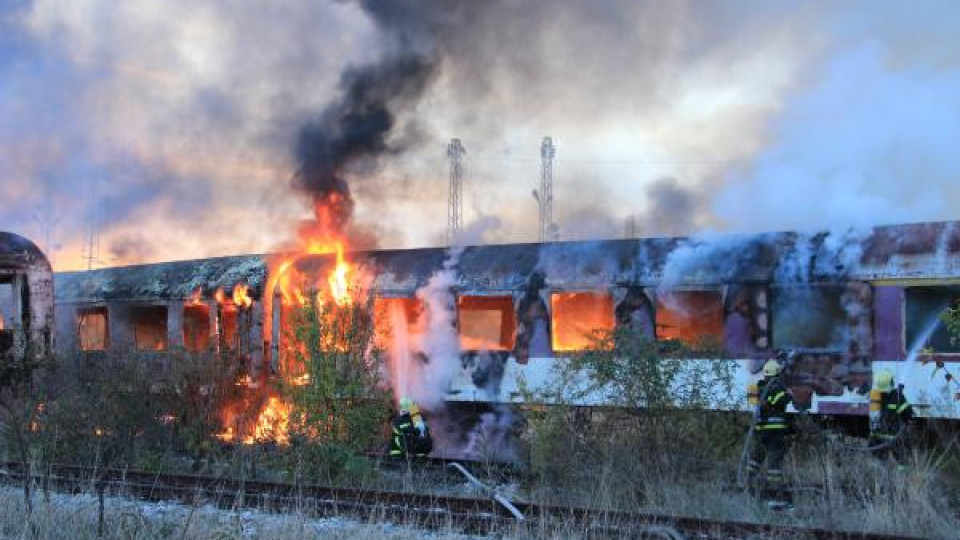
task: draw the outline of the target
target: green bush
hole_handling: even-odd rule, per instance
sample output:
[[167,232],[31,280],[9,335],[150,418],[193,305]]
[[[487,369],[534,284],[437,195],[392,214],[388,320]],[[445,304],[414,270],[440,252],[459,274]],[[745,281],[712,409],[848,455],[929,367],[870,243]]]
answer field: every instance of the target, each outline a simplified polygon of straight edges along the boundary
[[294,311],[285,349],[303,373],[287,375],[286,380],[296,379],[298,384],[285,384],[284,392],[292,405],[290,420],[292,460],[299,465],[303,478],[338,480],[365,474],[365,461],[361,456],[363,452],[380,449],[387,437],[386,426],[392,413],[392,394],[383,380],[382,354],[376,349],[372,310],[373,295],[357,293],[350,304],[341,306],[331,302],[317,304],[313,299]]
[[576,485],[594,490],[600,478],[610,497],[626,503],[642,494],[645,481],[655,475],[658,480],[672,476],[682,480],[715,473],[715,462],[734,459],[746,427],[746,420],[733,413],[719,413],[715,409],[731,408],[737,399],[733,381],[735,362],[713,358],[704,346],[693,349],[674,343],[664,346],[629,328],[618,328],[612,331],[593,333],[589,349],[557,362],[548,385],[535,391],[524,390],[526,401],[549,404],[527,409],[529,450],[535,481],[548,492],[568,491]]

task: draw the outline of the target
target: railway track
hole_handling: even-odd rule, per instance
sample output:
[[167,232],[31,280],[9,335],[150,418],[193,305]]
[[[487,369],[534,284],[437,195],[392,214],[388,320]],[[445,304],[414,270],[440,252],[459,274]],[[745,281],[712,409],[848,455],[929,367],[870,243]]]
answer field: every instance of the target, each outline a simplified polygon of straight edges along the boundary
[[[323,486],[113,469],[99,469],[68,465],[51,465],[40,472],[30,474],[36,483],[45,482],[50,489],[70,493],[100,490],[111,494],[149,501],[176,501],[188,504],[209,504],[222,508],[253,508],[273,512],[299,512],[314,516],[337,515],[354,515],[366,518],[373,517],[431,529],[451,528],[470,533],[508,532],[515,537],[542,537],[548,533],[575,531],[589,538],[677,538],[677,532],[687,539],[719,540],[776,538],[828,540],[920,540],[912,537],[716,519],[603,510],[590,508],[543,505],[517,501],[512,503],[524,518],[518,519],[494,499],[461,497]],[[22,484],[26,476],[20,463],[9,462],[0,469],[0,481],[10,484]]]
[[433,476],[440,477],[448,476],[452,478],[462,479],[461,475],[455,469],[451,468],[451,464],[456,463],[462,464],[474,472],[478,472],[488,479],[494,479],[501,482],[515,480],[525,472],[523,466],[516,463],[506,462],[458,459],[449,457],[438,457],[434,456],[418,457],[408,459],[392,457],[381,454],[367,454],[368,457],[374,460],[375,466],[381,470],[400,471],[410,470],[422,473],[428,473]]

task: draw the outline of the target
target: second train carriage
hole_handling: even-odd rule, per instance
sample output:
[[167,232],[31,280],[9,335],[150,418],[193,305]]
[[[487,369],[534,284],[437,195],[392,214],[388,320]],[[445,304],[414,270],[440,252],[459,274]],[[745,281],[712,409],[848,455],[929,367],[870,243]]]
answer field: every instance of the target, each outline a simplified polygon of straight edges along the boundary
[[[866,415],[873,370],[883,365],[895,372],[922,416],[957,419],[960,413],[951,383],[935,371],[938,361],[948,368],[960,357],[960,347],[936,321],[943,309],[960,299],[960,223],[952,222],[877,227],[861,233],[819,234],[777,233],[699,238],[663,238],[478,246],[453,251],[441,248],[375,251],[351,254],[350,260],[373,276],[377,310],[401,310],[412,328],[421,309],[415,294],[446,264],[455,274],[454,296],[461,357],[439,359],[460,364],[445,397],[450,402],[510,402],[520,400],[515,381],[520,374],[533,385],[546,380],[555,361],[586,345],[583,333],[629,323],[657,340],[706,341],[719,345],[723,357],[737,361],[737,386],[743,390],[775,348],[790,349],[798,353],[786,376],[798,403],[821,415]],[[267,372],[275,362],[278,333],[263,330],[277,327],[283,311],[264,309],[267,292],[267,257],[250,255],[56,274],[56,348],[85,353],[128,347],[148,351],[221,349],[233,351],[255,372]],[[322,276],[331,270],[332,257],[315,255],[299,258],[293,267],[303,274]],[[209,296],[218,289],[228,295],[238,286],[248,287],[253,305],[246,310]],[[746,391],[736,399],[746,409]],[[602,398],[587,404],[603,405]]]

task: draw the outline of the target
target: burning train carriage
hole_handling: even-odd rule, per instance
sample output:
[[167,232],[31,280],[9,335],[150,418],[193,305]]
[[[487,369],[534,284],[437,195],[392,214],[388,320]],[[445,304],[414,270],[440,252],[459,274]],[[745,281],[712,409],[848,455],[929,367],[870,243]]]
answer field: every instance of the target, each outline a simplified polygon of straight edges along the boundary
[[[587,345],[585,332],[628,324],[655,339],[712,344],[737,363],[737,382],[744,390],[774,349],[787,348],[797,353],[786,374],[799,403],[820,414],[865,414],[872,372],[879,364],[894,370],[923,415],[960,418],[948,381],[932,375],[937,363],[916,362],[917,357],[953,362],[960,348],[935,321],[943,308],[960,298],[960,231],[954,222],[881,227],[861,236],[783,233],[696,240],[674,238],[480,246],[451,251],[437,248],[356,253],[350,257],[361,274],[371,275],[376,325],[405,340],[385,347],[404,347],[416,357],[423,331],[424,302],[416,294],[444,267],[455,273],[452,302],[460,346],[459,358],[429,359],[460,364],[444,398],[450,403],[518,402],[517,374],[533,385],[545,382],[556,360]],[[284,313],[281,290],[267,279],[268,259],[262,256],[246,256],[57,274],[57,347],[91,352],[125,344],[148,349],[234,347],[252,374],[278,370]],[[298,274],[325,279],[334,263],[330,255],[309,255],[296,259],[291,266]],[[231,300],[238,286],[252,297],[249,307]],[[746,391],[738,400],[746,408]]]

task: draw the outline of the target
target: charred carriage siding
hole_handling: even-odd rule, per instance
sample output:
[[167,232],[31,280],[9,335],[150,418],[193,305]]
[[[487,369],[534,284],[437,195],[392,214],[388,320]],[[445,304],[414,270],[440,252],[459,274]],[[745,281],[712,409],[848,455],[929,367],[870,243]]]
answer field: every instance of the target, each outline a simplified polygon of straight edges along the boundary
[[[859,233],[727,235],[705,239],[663,238],[466,247],[459,256],[457,294],[459,298],[492,297],[486,301],[471,299],[460,303],[462,309],[481,310],[460,321],[476,335],[460,337],[467,346],[475,338],[513,347],[480,360],[477,351],[463,351],[463,372],[446,398],[452,401],[510,401],[518,398],[510,378],[520,372],[533,382],[547,372],[559,347],[551,334],[570,322],[557,320],[563,295],[593,294],[575,299],[581,311],[613,309],[603,324],[635,324],[658,338],[707,338],[722,346],[724,356],[739,360],[739,377],[749,379],[773,348],[795,348],[800,354],[787,373],[798,400],[825,414],[864,414],[872,370],[877,363],[902,366],[912,344],[935,319],[938,309],[960,296],[960,267],[960,224],[949,222],[880,227]],[[155,319],[165,312],[166,348],[184,347],[184,309],[198,289],[203,291],[202,303],[208,306],[210,341],[223,347],[228,318],[211,294],[219,288],[229,293],[240,283],[249,286],[254,301],[246,323],[232,330],[249,340],[242,355],[254,372],[270,365],[271,316],[263,309],[267,283],[267,256],[251,255],[56,274],[56,341],[58,350],[80,349],[78,322],[85,314],[106,309],[104,348],[137,342],[133,322],[151,307]],[[446,261],[446,248],[362,252],[351,255],[353,261],[373,275],[378,296],[386,298],[411,298]],[[903,374],[912,402],[927,406],[921,414],[957,418],[960,413],[947,398],[949,389],[916,364]],[[326,255],[300,258],[295,267],[306,275],[328,271],[332,260]],[[934,340],[936,358],[947,361],[957,358],[948,343]],[[514,326],[483,331],[484,322]],[[512,300],[514,311],[508,314],[502,307]]]
[[[238,284],[250,287],[252,296],[260,298],[266,279],[266,266],[264,256],[250,255],[112,268],[89,271],[56,273],[56,282],[61,288],[56,297],[56,322],[57,348],[62,351],[100,352],[107,350],[162,350],[203,346],[234,349],[241,344],[246,350],[236,352],[254,368],[262,363],[262,347],[254,348],[251,344],[261,341],[263,315],[260,303],[255,303],[248,312],[239,314],[230,306],[221,305],[214,296],[219,289],[229,296]],[[91,331],[102,332],[102,339],[89,340],[101,346],[87,347],[84,331],[89,323],[91,314],[102,314],[105,323]],[[196,333],[198,313],[207,318],[206,325],[198,326],[208,331],[210,340],[198,340]]]

